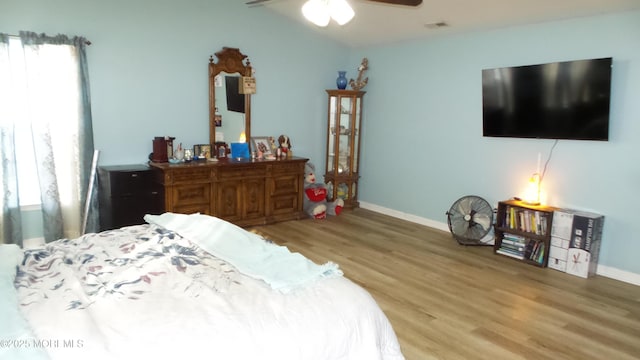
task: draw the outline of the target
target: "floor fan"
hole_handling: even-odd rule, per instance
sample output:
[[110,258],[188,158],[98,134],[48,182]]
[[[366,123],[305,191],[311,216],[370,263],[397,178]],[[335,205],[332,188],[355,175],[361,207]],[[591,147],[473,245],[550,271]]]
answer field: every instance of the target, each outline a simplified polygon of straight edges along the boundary
[[479,196],[469,195],[460,198],[453,203],[450,209],[446,212],[448,225],[450,231],[459,244],[466,245],[492,245],[492,243],[484,239],[492,228],[494,211],[488,202]]

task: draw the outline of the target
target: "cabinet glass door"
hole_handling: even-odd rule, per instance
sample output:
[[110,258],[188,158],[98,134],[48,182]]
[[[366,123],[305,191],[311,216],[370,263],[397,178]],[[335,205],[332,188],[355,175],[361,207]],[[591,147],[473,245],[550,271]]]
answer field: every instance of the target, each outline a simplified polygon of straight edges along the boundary
[[334,172],[336,164],[336,154],[338,150],[336,140],[336,130],[339,126],[338,105],[338,96],[331,96],[329,104],[329,123],[328,150],[328,154],[326,168],[326,172]]
[[357,184],[359,177],[358,170],[359,154],[362,99],[364,92],[348,90],[326,90],[329,96],[326,165],[325,181],[329,191],[329,200],[340,198],[345,201],[345,207],[357,207]]
[[350,143],[353,128],[352,127],[351,117],[353,108],[353,102],[351,97],[342,97],[340,103],[341,103],[340,114],[340,120],[338,138],[339,143],[338,146],[339,150],[338,157],[338,163],[337,168],[338,174],[350,174],[350,157],[351,141]]
[[360,128],[360,124],[361,98],[357,96],[353,104],[353,110],[356,116],[352,117],[354,123],[353,125],[353,129],[351,137],[353,139],[351,142],[353,145],[353,164],[352,168],[354,173],[358,173],[358,167],[359,161],[358,157],[359,153],[359,140],[360,136],[359,132]]

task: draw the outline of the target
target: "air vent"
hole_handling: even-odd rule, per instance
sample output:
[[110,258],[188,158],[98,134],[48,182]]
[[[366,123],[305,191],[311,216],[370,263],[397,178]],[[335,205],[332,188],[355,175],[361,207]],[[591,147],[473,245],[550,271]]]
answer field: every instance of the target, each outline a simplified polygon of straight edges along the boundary
[[444,21],[440,21],[440,22],[429,23],[425,24],[425,27],[429,29],[436,29],[440,28],[447,27],[450,25]]

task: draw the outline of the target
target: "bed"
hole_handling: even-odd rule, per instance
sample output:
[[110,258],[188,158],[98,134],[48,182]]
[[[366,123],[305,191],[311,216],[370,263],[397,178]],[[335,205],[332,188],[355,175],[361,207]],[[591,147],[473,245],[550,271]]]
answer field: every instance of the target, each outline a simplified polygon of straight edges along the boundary
[[22,250],[13,245],[0,245],[0,285],[3,295],[0,304],[0,318],[7,320],[0,327],[0,358],[50,359],[144,359],[193,358],[226,359],[378,359],[391,360],[404,359],[395,334],[387,318],[369,293],[343,276],[338,266],[332,263],[317,265],[300,255],[222,220],[200,214],[186,215],[168,213],[158,216],[146,215],[147,223],[80,237],[76,239],[62,239],[34,249]]

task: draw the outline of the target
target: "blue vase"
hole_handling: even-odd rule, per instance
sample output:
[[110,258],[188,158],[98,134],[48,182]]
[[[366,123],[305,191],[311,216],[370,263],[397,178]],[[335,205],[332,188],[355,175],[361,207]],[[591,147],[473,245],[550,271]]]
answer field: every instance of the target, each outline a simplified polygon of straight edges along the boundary
[[347,83],[346,75],[346,71],[338,71],[338,77],[336,80],[337,88],[341,90],[342,90],[346,89]]

